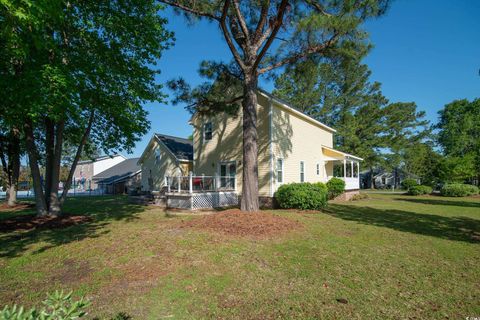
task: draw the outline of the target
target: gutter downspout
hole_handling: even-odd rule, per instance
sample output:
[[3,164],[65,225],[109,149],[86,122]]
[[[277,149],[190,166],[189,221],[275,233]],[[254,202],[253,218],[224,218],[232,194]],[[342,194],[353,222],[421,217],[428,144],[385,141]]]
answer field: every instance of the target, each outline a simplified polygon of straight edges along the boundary
[[273,138],[272,140],[273,132],[273,109],[272,98],[270,98],[269,101],[269,114],[268,112],[269,118],[269,140],[270,148],[269,146],[270,158],[270,196],[273,197],[274,195],[274,169],[273,148]]

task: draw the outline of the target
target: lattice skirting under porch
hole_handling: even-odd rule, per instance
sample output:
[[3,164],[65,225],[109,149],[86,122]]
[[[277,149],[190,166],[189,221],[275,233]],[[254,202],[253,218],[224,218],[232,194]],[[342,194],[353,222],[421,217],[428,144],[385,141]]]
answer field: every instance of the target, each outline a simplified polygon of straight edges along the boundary
[[222,207],[233,206],[238,205],[238,196],[235,192],[231,191],[220,192],[191,193],[193,194],[183,194],[167,193],[167,207],[170,208],[189,209],[187,210],[205,209]]

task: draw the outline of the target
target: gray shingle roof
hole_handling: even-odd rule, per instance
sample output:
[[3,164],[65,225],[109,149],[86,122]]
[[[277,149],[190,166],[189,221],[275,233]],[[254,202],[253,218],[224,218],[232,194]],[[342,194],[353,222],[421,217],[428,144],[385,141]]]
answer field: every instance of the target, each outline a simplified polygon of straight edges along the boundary
[[120,181],[128,178],[136,173],[141,170],[141,166],[137,165],[139,158],[131,158],[125,160],[110,168],[94,176],[93,179],[99,183],[103,183],[107,184]]
[[182,138],[176,137],[160,134],[155,134],[156,138],[160,140],[172,153],[178,160],[184,160],[193,161],[193,144],[191,140]]

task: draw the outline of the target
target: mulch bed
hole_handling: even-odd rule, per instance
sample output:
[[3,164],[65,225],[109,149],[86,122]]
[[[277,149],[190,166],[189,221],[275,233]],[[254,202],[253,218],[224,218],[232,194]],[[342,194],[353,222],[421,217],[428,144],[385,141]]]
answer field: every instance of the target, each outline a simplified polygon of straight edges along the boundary
[[17,231],[24,231],[43,228],[47,229],[58,228],[63,228],[84,223],[87,222],[92,221],[92,218],[90,217],[78,215],[66,215],[58,217],[38,217],[32,214],[33,215],[23,215],[3,220],[0,220],[0,232]]
[[269,213],[260,211],[261,212],[248,213],[242,212],[238,209],[231,209],[221,212],[204,216],[188,221],[182,223],[181,228],[190,228],[203,229],[228,235],[247,237],[250,236],[259,238],[282,234],[292,231],[300,229],[304,226],[298,220],[294,220]]
[[4,203],[0,203],[0,211],[10,212],[15,211],[19,211],[24,210],[31,209],[35,207],[35,204],[31,203],[20,203],[15,205],[11,207],[5,202]]

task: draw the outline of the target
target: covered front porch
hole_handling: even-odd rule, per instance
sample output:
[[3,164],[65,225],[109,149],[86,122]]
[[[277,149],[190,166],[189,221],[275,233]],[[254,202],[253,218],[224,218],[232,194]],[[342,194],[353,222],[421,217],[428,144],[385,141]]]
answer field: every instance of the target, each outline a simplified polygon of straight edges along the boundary
[[350,154],[342,152],[326,146],[322,146],[323,159],[325,163],[325,176],[327,181],[334,177],[340,178],[345,181],[345,191],[360,190],[360,180],[359,176],[360,168],[360,163],[363,159],[359,157],[354,156]]

